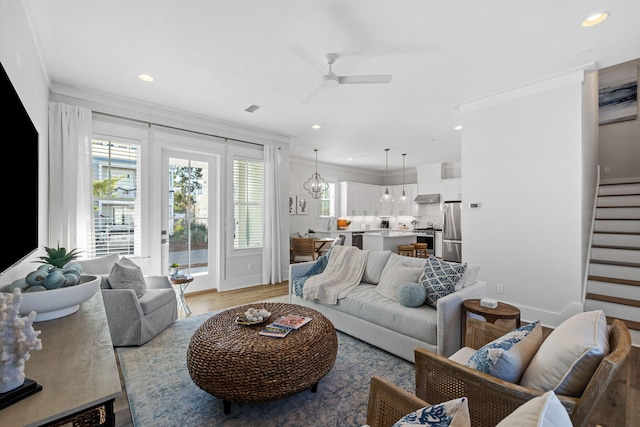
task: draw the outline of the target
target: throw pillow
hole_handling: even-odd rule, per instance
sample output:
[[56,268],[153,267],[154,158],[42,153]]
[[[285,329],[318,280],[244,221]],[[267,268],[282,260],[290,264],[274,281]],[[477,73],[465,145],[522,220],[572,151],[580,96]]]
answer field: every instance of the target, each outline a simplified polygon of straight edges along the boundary
[[300,277],[293,279],[293,286],[295,295],[301,297],[303,296],[303,290],[304,284],[308,278],[312,276],[323,272],[328,262],[329,257],[333,249],[331,247],[327,253],[319,257],[304,275]]
[[441,427],[467,427],[471,426],[467,398],[460,398],[422,408],[405,416],[396,422],[392,427],[404,427],[420,425],[424,426]]
[[537,321],[518,328],[487,344],[476,351],[466,363],[466,366],[509,382],[517,384],[531,359],[539,348],[543,340],[542,325]]
[[391,267],[385,267],[382,273],[380,281],[376,287],[376,291],[380,294],[398,303],[397,292],[397,288],[402,284],[410,282],[417,282],[418,278],[422,272],[422,268],[407,267],[400,265],[395,265]]
[[118,254],[112,254],[92,259],[82,260],[76,262],[82,266],[83,270],[86,274],[108,274],[111,270],[114,264],[119,261],[120,257]]
[[397,298],[398,302],[404,306],[409,307],[418,307],[424,304],[427,295],[426,290],[420,283],[414,282],[408,282],[400,285],[397,290]]
[[382,272],[390,257],[391,251],[370,251],[368,255],[366,264],[362,279],[361,280],[362,282],[377,285],[379,282]]
[[434,308],[437,308],[437,300],[455,291],[455,285],[460,280],[464,273],[466,268],[465,264],[452,263],[441,260],[433,256],[426,258],[426,263],[420,281],[427,291],[426,303]]
[[133,289],[139,299],[146,291],[146,283],[141,269],[132,261],[125,257],[122,257],[119,262],[114,264],[108,278],[109,283],[113,289]]
[[553,391],[548,391],[542,395],[534,398],[528,401],[519,407],[497,424],[496,427],[572,427],[572,423],[567,411],[562,404]]
[[479,266],[473,265],[466,265],[464,273],[462,277],[458,282],[455,287],[456,291],[464,288],[471,285],[471,284],[475,283],[479,270]]
[[601,310],[579,313],[566,320],[550,333],[532,359],[525,371],[520,382],[521,385],[543,391],[553,390],[557,394],[577,397],[581,395],[603,357],[609,353],[608,328],[605,313]]

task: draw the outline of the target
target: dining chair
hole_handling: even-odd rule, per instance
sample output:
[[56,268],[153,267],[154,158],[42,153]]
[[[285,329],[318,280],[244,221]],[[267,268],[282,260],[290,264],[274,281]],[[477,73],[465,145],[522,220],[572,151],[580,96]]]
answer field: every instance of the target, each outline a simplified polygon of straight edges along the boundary
[[312,261],[316,259],[315,242],[314,238],[293,237],[295,238],[291,238],[292,258],[292,263]]

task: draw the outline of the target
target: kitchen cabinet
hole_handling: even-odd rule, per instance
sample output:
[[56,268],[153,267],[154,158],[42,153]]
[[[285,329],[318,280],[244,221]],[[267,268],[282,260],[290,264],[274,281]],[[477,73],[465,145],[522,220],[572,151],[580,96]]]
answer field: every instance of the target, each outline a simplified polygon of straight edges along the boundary
[[461,201],[462,197],[461,178],[453,178],[449,179],[445,179],[441,180],[442,190],[442,198],[444,202],[449,201]]
[[380,205],[379,201],[380,195],[380,187],[375,185],[347,182],[340,182],[340,189],[341,194],[340,201],[340,216],[378,216],[380,211]]
[[412,216],[412,208],[413,200],[411,192],[411,189],[409,185],[404,185],[404,192],[407,197],[407,201],[403,203],[400,199],[403,193],[403,185],[398,185],[393,187],[394,206],[393,210],[393,214],[397,216]]

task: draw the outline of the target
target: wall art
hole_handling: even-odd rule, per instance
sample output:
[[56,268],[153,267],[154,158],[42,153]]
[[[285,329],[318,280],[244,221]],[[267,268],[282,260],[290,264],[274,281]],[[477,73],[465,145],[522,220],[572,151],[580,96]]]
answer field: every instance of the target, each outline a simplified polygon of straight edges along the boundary
[[637,119],[637,98],[638,68],[637,64],[626,67],[603,72],[599,74],[599,124],[602,125]]
[[298,195],[297,198],[296,208],[296,212],[298,215],[305,214],[305,215],[309,213],[308,210],[309,206],[308,205],[308,201],[307,197],[302,195]]

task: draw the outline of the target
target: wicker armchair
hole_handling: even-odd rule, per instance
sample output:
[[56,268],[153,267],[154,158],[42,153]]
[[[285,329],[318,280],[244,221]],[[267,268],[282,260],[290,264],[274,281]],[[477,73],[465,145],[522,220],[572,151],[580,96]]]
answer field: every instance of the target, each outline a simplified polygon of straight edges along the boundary
[[315,243],[315,238],[299,238],[295,237],[291,238],[292,262],[303,262],[312,261],[316,259]]
[[[416,395],[423,400],[433,402],[442,402],[461,397],[467,397],[469,401],[469,410],[473,427],[493,427],[522,404],[535,397],[540,396],[543,392],[514,384],[480,372],[418,347],[415,351],[416,386]],[[631,338],[626,326],[621,320],[613,320],[609,333],[610,353],[603,358],[580,398],[558,395],[559,399],[568,411],[574,426],[586,427],[590,418],[605,394],[607,388],[612,382],[631,350]],[[468,318],[468,324],[465,345],[475,349],[505,334],[508,330],[493,324]]]
[[396,422],[407,414],[430,405],[416,396],[378,376],[373,376],[371,380],[366,422],[369,427],[392,427]]

